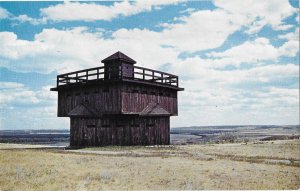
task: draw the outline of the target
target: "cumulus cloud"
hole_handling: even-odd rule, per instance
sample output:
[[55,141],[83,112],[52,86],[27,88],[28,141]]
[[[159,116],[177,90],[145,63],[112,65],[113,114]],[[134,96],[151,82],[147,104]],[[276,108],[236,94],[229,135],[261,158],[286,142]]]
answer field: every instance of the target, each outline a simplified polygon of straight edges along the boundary
[[142,1],[131,2],[125,1],[112,3],[114,5],[108,6],[92,3],[66,2],[56,5],[41,9],[41,14],[46,18],[50,20],[59,21],[75,21],[82,20],[87,21],[106,20],[110,20],[122,16],[128,16],[137,14],[146,11],[150,11],[154,8],[165,5],[173,4],[177,4],[180,0],[155,1],[148,1],[140,0]]
[[40,53],[45,51],[47,49],[47,45],[39,41],[31,41],[18,39],[16,34],[12,32],[0,32],[0,55],[7,58],[12,59],[19,59],[25,56],[33,56]]
[[245,23],[248,28],[247,33],[252,34],[258,32],[262,27],[266,25],[270,25],[274,30],[288,30],[291,26],[284,23],[283,20],[297,13],[297,9],[292,7],[287,0],[267,0],[263,1],[257,0],[245,1],[233,0],[229,1],[215,0],[214,4],[221,9],[222,9],[238,18],[244,23]]
[[[13,21],[17,21],[19,25],[20,22],[21,23],[25,23],[27,22],[33,25],[46,24],[47,22],[46,18],[33,18],[23,14],[24,15],[15,16],[10,19]],[[15,23],[14,25],[16,25]]]
[[0,20],[3,19],[10,19],[8,20],[13,21],[12,25],[14,26],[19,24],[21,23],[25,23],[27,22],[33,25],[46,24],[47,22],[46,18],[34,18],[27,16],[29,15],[24,14],[16,16],[11,13],[5,9],[1,7],[0,8]]
[[270,61],[277,62],[279,57],[284,56],[294,57],[299,51],[299,42],[296,37],[292,39],[288,33],[287,36],[281,38],[291,38],[291,39],[286,42],[280,47],[274,47],[267,38],[258,38],[253,41],[247,41],[240,45],[233,47],[222,52],[213,52],[206,54],[211,58],[206,60],[207,62],[211,63],[211,66],[217,68],[223,68],[228,65],[239,66],[243,63],[250,63],[258,65],[262,64],[266,61]]
[[3,19],[5,19],[9,17],[10,15],[10,13],[5,9],[1,7],[0,8],[0,20]]
[[45,86],[38,90],[34,91],[24,85],[24,84],[12,82],[0,82],[0,108],[2,112],[0,129],[44,129],[42,128],[50,129],[68,128],[69,124],[69,119],[66,118],[62,119],[63,118],[58,119],[56,116],[57,108],[57,94],[49,91],[50,86]]
[[46,86],[37,91],[34,91],[20,83],[12,82],[0,82],[0,107],[7,106],[12,105],[10,106],[19,105],[26,105],[28,106],[40,104],[47,105],[52,104],[56,100],[56,96],[52,93],[49,91],[50,87],[51,86]]
[[0,96],[0,102],[1,108],[3,105],[12,104],[10,103],[26,105],[37,104],[39,101],[35,94],[36,93],[32,91],[27,88],[25,88],[23,84],[11,82],[0,82],[1,89]]

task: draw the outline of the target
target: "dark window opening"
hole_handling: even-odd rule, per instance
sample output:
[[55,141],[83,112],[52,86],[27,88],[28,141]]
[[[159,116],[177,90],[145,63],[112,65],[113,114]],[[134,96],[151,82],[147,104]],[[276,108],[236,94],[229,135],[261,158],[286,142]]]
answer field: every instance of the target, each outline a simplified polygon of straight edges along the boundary
[[131,93],[138,93],[139,91],[135,89],[131,91],[133,92]]
[[155,120],[151,118],[149,118],[148,120],[147,118],[146,125],[148,127],[153,127],[155,124]]
[[102,122],[102,127],[109,127],[110,125],[110,120],[108,119],[103,119]]
[[147,94],[149,92],[145,91],[142,91],[142,94]]
[[109,88],[107,87],[103,89],[103,92],[109,92]]
[[126,126],[126,122],[123,120],[118,120],[116,126],[118,127],[122,127]]
[[159,96],[163,96],[163,93],[161,92],[160,91]]
[[96,120],[92,119],[91,119],[87,121],[87,128],[95,128],[96,126]]
[[130,126],[133,127],[139,127],[140,126],[139,121],[139,119],[135,118],[137,119],[132,119],[130,123]]
[[156,95],[156,92],[152,92],[149,94],[153,95]]

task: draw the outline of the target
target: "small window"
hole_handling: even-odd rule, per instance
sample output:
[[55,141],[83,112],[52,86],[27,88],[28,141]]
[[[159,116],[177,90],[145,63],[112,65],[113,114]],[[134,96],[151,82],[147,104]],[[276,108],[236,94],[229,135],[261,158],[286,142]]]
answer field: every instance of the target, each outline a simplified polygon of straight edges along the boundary
[[126,126],[126,124],[125,120],[119,119],[117,122],[116,126],[118,127],[122,127]]
[[87,122],[87,128],[95,128],[96,126],[96,120],[94,119],[89,119]]
[[137,118],[135,118],[131,120],[130,125],[132,127],[139,127],[140,126],[139,121],[139,119]]
[[163,93],[161,92],[159,92],[159,96],[163,96]]
[[142,91],[142,94],[147,94],[149,92],[145,91]]
[[149,94],[153,95],[156,95],[156,92],[152,92]]
[[100,121],[102,121],[102,127],[110,127],[110,120],[108,119],[104,119]]
[[155,124],[155,120],[152,118],[148,118],[146,122],[146,126],[149,127],[153,127]]
[[96,125],[94,124],[89,124],[88,123],[87,128],[96,128]]
[[132,90],[132,93],[136,93],[140,92],[136,89]]

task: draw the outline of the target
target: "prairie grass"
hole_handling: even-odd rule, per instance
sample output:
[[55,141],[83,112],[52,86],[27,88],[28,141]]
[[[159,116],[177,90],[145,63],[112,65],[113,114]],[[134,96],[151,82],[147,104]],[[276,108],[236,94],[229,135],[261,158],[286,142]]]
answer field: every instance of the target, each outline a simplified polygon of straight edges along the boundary
[[119,189],[141,190],[174,189],[189,190],[200,189],[300,189],[300,166],[282,161],[289,160],[299,161],[300,140],[294,140],[290,141],[277,141],[260,144],[250,143],[246,144],[220,144],[153,147],[108,147],[90,148],[77,150],[33,149],[1,150],[2,149],[15,148],[15,145],[0,145],[0,190],[96,190]]

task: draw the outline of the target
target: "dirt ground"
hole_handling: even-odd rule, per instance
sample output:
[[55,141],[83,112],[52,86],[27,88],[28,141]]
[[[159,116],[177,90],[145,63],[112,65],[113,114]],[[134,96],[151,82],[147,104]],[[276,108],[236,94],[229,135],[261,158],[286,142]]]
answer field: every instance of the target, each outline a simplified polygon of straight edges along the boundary
[[180,190],[185,189],[189,190],[200,189],[300,189],[300,140],[289,140],[279,141],[224,144],[209,144],[151,147],[104,147],[75,150],[65,150],[61,148],[44,148],[40,146],[8,144],[0,144],[0,190],[85,190],[118,189],[143,190],[147,189]]

